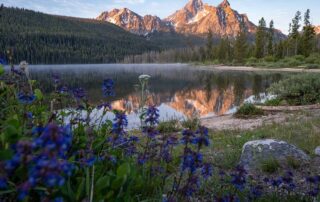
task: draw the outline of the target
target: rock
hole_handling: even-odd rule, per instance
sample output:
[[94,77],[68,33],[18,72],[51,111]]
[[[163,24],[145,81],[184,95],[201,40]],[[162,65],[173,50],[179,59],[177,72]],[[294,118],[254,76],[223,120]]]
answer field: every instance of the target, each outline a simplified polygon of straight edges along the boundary
[[261,169],[261,166],[264,162],[272,160],[277,160],[281,167],[285,167],[288,163],[288,159],[292,158],[301,164],[307,163],[311,159],[308,155],[299,149],[295,146],[288,143],[284,141],[280,141],[272,139],[267,139],[265,140],[257,140],[248,142],[244,144],[241,156],[240,162],[239,164],[244,167],[247,171]]
[[318,156],[320,156],[320,146],[318,146],[315,150],[315,154]]

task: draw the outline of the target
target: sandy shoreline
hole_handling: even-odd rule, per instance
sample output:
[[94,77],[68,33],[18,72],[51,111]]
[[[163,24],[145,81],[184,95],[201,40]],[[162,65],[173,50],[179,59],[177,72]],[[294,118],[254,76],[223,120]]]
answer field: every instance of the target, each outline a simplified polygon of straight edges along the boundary
[[314,105],[310,105],[309,108],[304,108],[293,110],[282,110],[276,111],[278,110],[267,111],[266,115],[257,117],[249,119],[242,119],[236,118],[232,115],[217,116],[213,117],[204,118],[200,119],[201,125],[202,125],[210,129],[221,131],[222,130],[252,130],[266,125],[284,123],[284,124],[289,120],[297,121],[310,118],[311,117],[320,117],[320,107],[315,108],[311,107]]
[[226,71],[239,71],[258,72],[264,71],[269,72],[296,72],[315,73],[320,73],[320,69],[310,69],[292,68],[261,68],[257,67],[241,66],[230,66],[212,65],[207,65],[209,66],[201,65],[195,65],[198,67],[211,70]]

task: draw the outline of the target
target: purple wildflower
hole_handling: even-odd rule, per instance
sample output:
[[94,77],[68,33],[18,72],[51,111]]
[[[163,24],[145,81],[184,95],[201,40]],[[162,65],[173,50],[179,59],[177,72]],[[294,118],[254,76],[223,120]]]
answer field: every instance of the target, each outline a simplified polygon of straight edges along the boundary
[[105,79],[102,86],[102,89],[104,97],[115,96],[114,87],[114,81],[111,79]]
[[36,96],[32,93],[28,93],[20,92],[17,96],[20,103],[23,104],[30,104],[36,100]]

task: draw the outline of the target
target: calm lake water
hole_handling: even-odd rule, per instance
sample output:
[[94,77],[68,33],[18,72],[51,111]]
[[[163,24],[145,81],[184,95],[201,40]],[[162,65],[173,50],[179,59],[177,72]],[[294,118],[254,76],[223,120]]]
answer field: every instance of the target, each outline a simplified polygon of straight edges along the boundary
[[272,83],[280,80],[284,74],[276,73],[228,72],[214,71],[182,64],[151,64],[140,65],[134,64],[130,65],[114,64],[105,64],[101,65],[44,65],[30,66],[30,70],[31,78],[37,80],[41,85],[43,92],[51,92],[53,89],[51,75],[56,74],[60,75],[62,83],[70,88],[82,87],[87,91],[89,100],[93,104],[98,104],[104,101],[101,91],[101,86],[104,79],[109,78],[114,79],[115,83],[116,96],[109,99],[115,109],[126,110],[132,127],[140,122],[136,113],[139,105],[139,93],[136,89],[135,85],[139,83],[138,76],[142,74],[146,74],[150,75],[148,103],[157,105],[160,110],[160,115],[162,120],[175,119],[181,119],[193,116],[203,117],[214,116],[233,113],[237,106],[241,105],[245,100],[252,100],[254,96],[263,96],[267,89]]

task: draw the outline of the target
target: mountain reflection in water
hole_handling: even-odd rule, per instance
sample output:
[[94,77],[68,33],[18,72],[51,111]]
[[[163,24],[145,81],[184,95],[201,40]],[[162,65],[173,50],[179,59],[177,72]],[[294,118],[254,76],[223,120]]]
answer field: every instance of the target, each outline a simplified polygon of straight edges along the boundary
[[116,95],[109,100],[115,109],[126,110],[128,114],[135,114],[139,107],[139,95],[134,86],[139,83],[138,76],[142,74],[146,74],[150,75],[148,104],[154,104],[160,107],[161,118],[164,120],[175,118],[190,117],[196,115],[201,117],[231,113],[234,108],[240,105],[244,100],[253,95],[259,95],[266,92],[266,90],[272,83],[280,80],[284,76],[279,73],[222,72],[216,71],[180,64],[146,64],[142,65],[134,64],[123,65],[117,64],[106,64],[102,65],[72,65],[38,66],[30,66],[31,78],[39,81],[41,87],[44,92],[51,92],[53,88],[52,80],[48,79],[53,74],[59,74],[61,78],[62,83],[70,88],[82,87],[87,90],[89,101],[93,104],[98,104],[105,101],[102,96],[101,91],[101,86],[104,79],[109,78],[114,78]]

